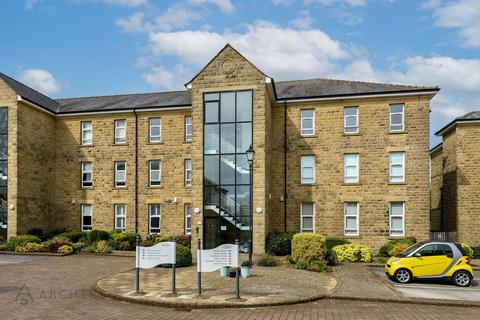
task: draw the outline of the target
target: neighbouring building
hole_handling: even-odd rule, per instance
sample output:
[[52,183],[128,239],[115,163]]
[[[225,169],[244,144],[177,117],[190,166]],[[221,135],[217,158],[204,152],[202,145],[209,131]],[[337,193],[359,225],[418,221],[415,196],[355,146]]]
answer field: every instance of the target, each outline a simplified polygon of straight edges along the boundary
[[477,166],[480,162],[480,110],[466,114],[455,119],[435,133],[442,138],[442,143],[430,150],[431,158],[432,183],[431,190],[431,208],[432,232],[446,232],[445,236],[455,241],[465,242],[470,245],[480,246],[480,221],[478,217],[478,203],[480,203],[480,178],[477,173]]
[[[251,230],[253,234],[253,253],[264,253],[266,234],[273,231],[310,232],[342,237],[377,248],[388,239],[411,236],[428,240],[430,231],[429,152],[429,102],[440,88],[320,79],[275,82],[227,44],[186,86],[184,91],[61,99],[51,99],[0,73],[0,140],[1,162],[0,193],[1,199],[0,228],[10,236],[38,229],[64,228],[70,230],[113,229],[170,235],[191,234],[194,250],[199,236],[207,249],[239,238],[242,250],[248,251]],[[246,151],[252,145],[255,152],[251,177]]]

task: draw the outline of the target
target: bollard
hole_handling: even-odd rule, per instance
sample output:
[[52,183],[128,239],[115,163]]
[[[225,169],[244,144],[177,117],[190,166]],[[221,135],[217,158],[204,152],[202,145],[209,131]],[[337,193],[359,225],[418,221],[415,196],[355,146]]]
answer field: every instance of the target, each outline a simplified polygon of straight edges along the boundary
[[[236,272],[236,298],[239,299],[240,299],[240,267],[241,266],[237,265]],[[239,240],[237,239],[235,241],[235,245],[237,246],[237,250],[239,245]],[[239,262],[238,260],[237,263]]]
[[136,270],[136,293],[139,293],[140,291],[140,250],[139,246],[140,242],[140,235],[137,235],[136,238],[136,257],[137,261]]
[[[175,262],[172,266],[172,294],[176,295],[176,260],[175,258]],[[176,251],[176,237],[173,237],[172,240],[175,244],[175,253]]]

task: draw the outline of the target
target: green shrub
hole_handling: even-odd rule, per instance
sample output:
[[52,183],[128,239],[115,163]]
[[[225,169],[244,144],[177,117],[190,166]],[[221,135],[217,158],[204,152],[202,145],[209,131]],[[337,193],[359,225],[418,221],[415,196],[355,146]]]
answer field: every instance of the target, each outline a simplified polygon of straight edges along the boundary
[[68,255],[68,254],[72,254],[74,250],[73,249],[71,246],[67,245],[62,245],[64,246],[59,247],[57,253]]
[[99,241],[95,244],[95,248],[97,252],[102,252],[109,246],[107,241],[105,240],[101,240]]
[[7,243],[2,243],[4,244],[0,244],[0,251],[9,251],[9,247],[8,247]]
[[480,246],[475,246],[477,247],[472,247],[473,255],[473,259],[480,259]]
[[133,232],[120,232],[116,231],[111,234],[111,238],[114,242],[112,244],[115,249],[120,250],[133,250],[135,247],[137,234]]
[[409,247],[410,247],[410,244],[404,243],[399,243],[401,244],[397,244],[393,249],[389,251],[389,256],[393,256],[392,257],[397,255]]
[[[192,265],[192,257],[191,250],[187,247],[177,243],[176,246],[176,267],[187,267]],[[170,268],[172,266],[169,264],[163,264],[165,265],[160,265],[160,267]]]
[[108,246],[104,248],[102,252],[102,253],[107,254],[109,254],[113,252],[113,248],[109,246]]
[[17,235],[19,236],[14,236],[9,239],[7,243],[13,246],[14,248],[20,245],[28,243],[40,243],[41,241],[42,240],[38,237],[34,235]]
[[327,237],[325,241],[326,243],[326,247],[327,251],[331,250],[337,245],[351,244],[349,243],[351,242],[346,239],[338,237]]
[[73,242],[72,247],[74,250],[75,251],[79,251],[83,249],[84,247],[85,249],[85,244],[82,242],[76,242],[78,243],[74,243]]
[[89,253],[94,253],[96,252],[96,248],[93,246],[88,246],[82,250],[84,251],[82,252]]
[[108,232],[101,230],[93,230],[87,233],[87,240],[89,244],[93,244],[99,241],[105,240],[106,241],[110,239],[110,235]]
[[258,257],[257,264],[258,266],[271,267],[275,267],[277,264],[276,260],[271,256],[269,255],[264,255],[259,258]]
[[471,258],[473,258],[473,249],[468,245],[469,244],[461,243],[461,247],[465,250],[466,254]]
[[333,266],[337,264],[338,262],[338,260],[336,254],[333,250],[328,250],[325,255],[325,263],[329,266]]
[[342,245],[334,246],[333,250],[335,253],[339,262],[372,262],[372,256],[370,250],[367,246],[356,244],[346,244]]
[[267,253],[273,255],[279,256],[290,255],[291,253],[291,244],[293,233],[272,232],[267,235],[266,241],[266,245]]
[[176,242],[185,246],[189,248],[191,247],[191,236],[189,235],[181,235],[176,237]]
[[87,233],[86,232],[70,231],[69,232],[65,232],[58,235],[58,236],[62,237],[67,238],[70,242],[75,243],[85,239],[87,237]]
[[47,247],[48,252],[53,253],[57,253],[59,248],[65,245],[71,246],[71,243],[67,238],[63,237],[57,236],[45,242],[45,246]]
[[321,271],[325,270],[324,266],[326,266],[325,258],[326,252],[326,246],[325,237],[321,235],[313,233],[300,233],[294,235],[292,239],[292,260],[294,261],[296,269],[301,269],[313,271]]
[[57,229],[53,229],[43,234],[40,238],[44,241],[49,240],[56,236],[65,232],[65,229],[63,228],[55,228]]
[[25,243],[20,245],[15,248],[15,252],[44,252],[46,248],[44,244],[40,243],[28,242],[30,243]]
[[384,257],[390,257],[389,253],[396,245],[401,244],[405,244],[412,245],[416,243],[416,239],[412,237],[407,237],[409,238],[401,239],[397,239],[389,241],[382,246],[379,250],[379,256]]

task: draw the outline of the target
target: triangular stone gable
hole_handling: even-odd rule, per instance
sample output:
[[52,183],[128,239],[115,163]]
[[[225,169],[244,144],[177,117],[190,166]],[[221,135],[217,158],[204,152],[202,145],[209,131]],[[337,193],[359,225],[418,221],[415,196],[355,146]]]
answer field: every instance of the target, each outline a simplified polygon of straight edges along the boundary
[[201,71],[188,83],[193,85],[198,84],[202,85],[209,84],[215,86],[215,84],[238,84],[246,82],[253,82],[265,79],[266,75],[236,50],[228,43],[223,49],[219,51]]

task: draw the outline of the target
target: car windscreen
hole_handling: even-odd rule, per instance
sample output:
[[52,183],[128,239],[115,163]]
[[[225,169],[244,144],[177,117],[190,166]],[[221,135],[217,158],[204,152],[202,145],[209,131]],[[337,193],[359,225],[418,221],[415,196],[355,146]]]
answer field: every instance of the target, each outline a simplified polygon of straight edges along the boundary
[[406,257],[413,252],[426,243],[424,242],[419,242],[409,247],[403,251],[396,255],[396,257]]

